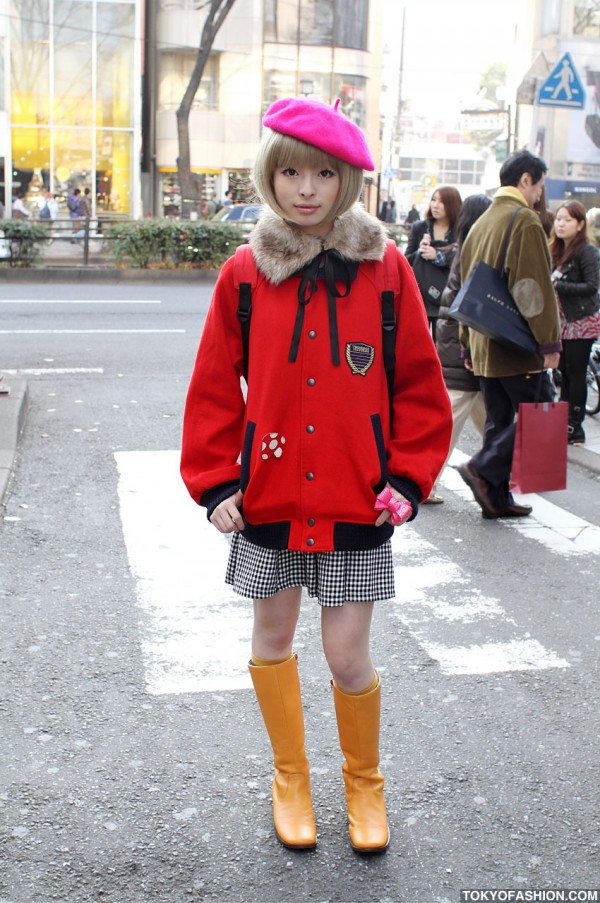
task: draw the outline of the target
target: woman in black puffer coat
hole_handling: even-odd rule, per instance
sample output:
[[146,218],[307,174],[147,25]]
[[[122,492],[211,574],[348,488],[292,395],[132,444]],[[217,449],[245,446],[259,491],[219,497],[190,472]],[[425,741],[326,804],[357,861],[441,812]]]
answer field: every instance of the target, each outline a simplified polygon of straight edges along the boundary
[[[466,367],[461,352],[458,321],[448,315],[448,311],[461,286],[460,253],[462,245],[472,225],[491,204],[491,199],[484,195],[474,195],[464,200],[456,225],[457,246],[446,287],[442,294],[436,333],[436,346],[442,366],[443,376],[452,405],[453,427],[450,447],[446,461],[450,458],[469,415],[478,433],[482,435],[486,417],[485,408],[479,386],[478,378]],[[422,504],[441,504],[443,500],[434,487],[428,499],[423,500]]]

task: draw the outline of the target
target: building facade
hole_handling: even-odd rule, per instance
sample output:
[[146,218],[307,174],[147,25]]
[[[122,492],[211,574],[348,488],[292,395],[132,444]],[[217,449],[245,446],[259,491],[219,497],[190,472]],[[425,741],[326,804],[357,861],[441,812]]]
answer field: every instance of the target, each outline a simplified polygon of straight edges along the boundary
[[[237,0],[216,38],[191,114],[189,123],[192,167],[199,181],[203,199],[220,198],[228,188],[238,200],[251,197],[250,171],[261,135],[262,112],[278,97],[303,95],[331,103],[340,96],[342,110],[364,129],[375,160],[380,157],[381,29],[381,0]],[[148,102],[155,105],[143,119],[156,124],[145,157],[148,162],[144,176],[144,208],[158,215],[179,214],[182,202],[177,176],[178,138],[175,112],[181,101],[195,61],[205,14],[192,0],[156,0],[156,57],[147,59],[146,71],[153,88],[148,91]],[[367,179],[365,203],[374,208],[376,203],[373,180]]]

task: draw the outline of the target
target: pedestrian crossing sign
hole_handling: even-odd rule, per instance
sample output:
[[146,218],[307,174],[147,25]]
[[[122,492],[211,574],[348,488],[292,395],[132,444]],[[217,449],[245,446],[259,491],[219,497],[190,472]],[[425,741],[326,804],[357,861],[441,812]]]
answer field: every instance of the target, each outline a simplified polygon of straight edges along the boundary
[[585,100],[585,92],[569,53],[565,53],[559,61],[540,89],[538,97],[538,105],[579,109],[584,108]]

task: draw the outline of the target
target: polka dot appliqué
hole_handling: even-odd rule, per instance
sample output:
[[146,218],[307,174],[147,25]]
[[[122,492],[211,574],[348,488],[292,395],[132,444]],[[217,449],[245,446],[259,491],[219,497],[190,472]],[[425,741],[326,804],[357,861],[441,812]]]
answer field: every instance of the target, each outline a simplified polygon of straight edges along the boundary
[[283,455],[283,447],[286,441],[285,437],[281,436],[277,433],[270,433],[263,436],[261,447],[261,456],[263,460],[268,460],[270,457],[279,458]]

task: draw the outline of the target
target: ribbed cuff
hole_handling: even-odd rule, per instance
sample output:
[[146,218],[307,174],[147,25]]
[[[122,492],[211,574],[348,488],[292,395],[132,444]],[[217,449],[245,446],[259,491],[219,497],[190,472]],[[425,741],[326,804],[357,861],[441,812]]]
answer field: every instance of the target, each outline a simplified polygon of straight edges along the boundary
[[415,519],[418,513],[419,506],[422,496],[420,489],[416,483],[406,477],[398,477],[388,474],[388,481],[392,487],[402,494],[410,503],[413,510],[412,516],[408,520],[409,522]]
[[204,492],[200,500],[200,505],[207,508],[207,519],[209,519],[217,506],[226,499],[234,495],[240,488],[240,481],[236,480],[224,483],[217,486]]

